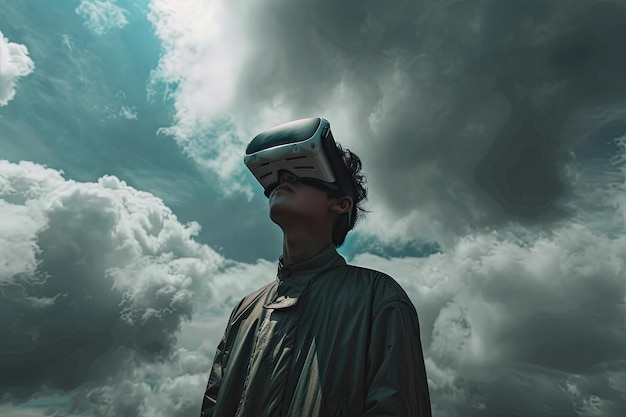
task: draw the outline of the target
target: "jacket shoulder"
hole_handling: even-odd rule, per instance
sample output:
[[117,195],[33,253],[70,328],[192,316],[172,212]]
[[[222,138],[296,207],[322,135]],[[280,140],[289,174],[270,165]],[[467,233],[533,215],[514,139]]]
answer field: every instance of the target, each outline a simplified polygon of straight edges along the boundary
[[267,293],[275,283],[276,282],[272,281],[263,286],[256,290],[251,293],[247,294],[242,300],[242,304],[246,305],[253,302],[261,296]]
[[232,310],[230,321],[232,322],[236,318],[259,302],[263,303],[266,296],[275,282],[270,282],[253,292],[243,297],[237,306]]
[[344,266],[344,272],[346,279],[353,281],[358,281],[369,287],[372,294],[376,301],[376,304],[381,305],[395,301],[408,304],[413,305],[405,290],[402,287],[393,277],[383,272],[368,268],[348,264]]

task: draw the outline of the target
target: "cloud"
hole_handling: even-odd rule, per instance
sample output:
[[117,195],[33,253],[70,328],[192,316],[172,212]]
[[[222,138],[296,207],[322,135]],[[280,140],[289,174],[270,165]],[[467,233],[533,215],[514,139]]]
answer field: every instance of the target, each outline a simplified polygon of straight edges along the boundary
[[[501,414],[619,416],[625,411],[624,291],[624,206],[624,99],[623,4],[619,2],[548,1],[402,2],[381,6],[375,2],[224,2],[153,0],[150,17],[165,49],[151,80],[152,98],[174,103],[175,119],[159,132],[173,136],[190,158],[217,175],[225,193],[253,193],[240,159],[246,142],[256,132],[292,118],[320,114],[330,118],[336,138],[362,156],[370,183],[372,213],[358,233],[383,244],[405,248],[436,239],[443,251],[425,258],[390,258],[360,253],[353,262],[389,272],[407,289],[419,312],[434,409],[439,416],[480,416]],[[237,298],[272,279],[274,264],[262,260],[250,265],[229,262],[195,241],[198,225],[181,223],[160,200],[107,175],[94,184],[66,181],[61,173],[30,163],[0,163],[0,332],[11,336],[0,341],[1,369],[9,369],[3,400],[18,402],[31,396],[71,391],[74,411],[95,409],[96,415],[188,415],[198,411],[215,346]],[[74,44],[63,37],[63,46],[76,51]]]
[[136,110],[136,109],[123,105],[122,106],[119,112],[119,116],[120,116],[128,120],[137,120],[138,118],[138,114]]
[[81,0],[80,4],[74,11],[84,19],[84,25],[99,35],[103,35],[112,29],[124,27],[128,22],[126,17],[127,11],[115,4],[115,0]]
[[[388,258],[366,253],[358,254],[351,263],[383,271],[394,277],[408,293],[418,312],[434,413],[444,417],[508,415],[549,415],[618,417],[626,408],[626,398],[623,394],[626,383],[626,338],[623,331],[626,314],[626,237],[623,223],[613,236],[580,224],[568,224],[531,236],[522,228],[472,235],[459,240],[453,249],[423,258],[402,257]],[[133,356],[119,358],[126,368],[93,384],[78,387],[66,412],[92,411],[99,416],[183,416],[198,412],[215,350],[231,310],[241,297],[271,280],[275,271],[275,263],[261,260],[252,265],[225,260],[211,278],[212,300],[197,310],[192,321],[183,324],[178,346],[164,361],[145,361],[130,367],[137,359]],[[626,204],[612,207],[623,216]],[[616,196],[622,195],[624,189],[614,191]]]
[[252,292],[273,279],[276,265],[260,259],[256,264],[245,264],[227,260],[212,278],[212,286],[215,297],[212,302],[199,305],[192,321],[183,323],[178,345],[165,360],[139,363],[135,366],[129,366],[97,384],[87,384],[74,390],[67,405],[49,407],[54,415],[62,416],[68,413],[83,413],[89,411],[99,417],[129,417],[142,416],[183,417],[198,413],[202,402],[202,398],[209,376],[215,351],[232,310],[244,295]]
[[[514,220],[548,226],[570,215],[558,202],[569,195],[571,185],[564,171],[572,156],[585,160],[585,146],[610,150],[594,132],[619,121],[625,107],[626,85],[621,75],[626,71],[626,52],[615,43],[626,35],[620,21],[626,14],[626,6],[619,1],[587,2],[534,1],[506,3],[490,0],[469,3],[454,1],[396,2],[392,8],[373,2],[276,2],[236,3],[191,1],[185,2],[151,1],[152,20],[165,49],[155,77],[170,83],[168,93],[176,108],[175,124],[166,130],[175,137],[192,158],[205,159],[206,148],[212,149],[208,168],[230,174],[222,178],[225,191],[240,181],[242,148],[253,135],[279,122],[320,114],[331,120],[336,139],[359,154],[364,161],[371,190],[370,207],[380,214],[373,223],[381,227],[364,229],[388,241],[412,235],[412,239],[436,240],[453,248],[455,238],[486,228],[497,229]],[[227,135],[208,136],[204,134],[215,120],[228,120],[234,125]],[[603,118],[591,117],[605,110]]]
[[175,351],[177,334],[183,321],[190,320],[198,301],[210,306],[214,303],[213,276],[224,264],[224,259],[208,247],[194,241],[200,227],[195,223],[181,224],[173,213],[156,196],[133,189],[115,177],[106,176],[93,183],[80,183],[64,179],[61,172],[28,162],[12,163],[0,160],[0,332],[3,336],[0,344],[2,376],[0,397],[5,401],[21,402],[32,396],[71,391],[80,386],[103,382],[124,370],[131,370],[145,362],[166,358]]
[[0,32],[0,106],[4,106],[15,97],[16,91],[16,86],[19,78],[24,77],[30,74],[34,71],[34,63],[29,56],[28,48],[24,45],[11,42]]
[[225,259],[208,247],[195,241],[200,227],[195,223],[181,224],[168,207],[154,195],[134,189],[115,177],[106,175],[94,183],[82,183],[64,179],[62,172],[29,162],[12,163],[0,160],[0,333],[4,336],[0,344],[0,366],[3,370],[0,397],[5,410],[18,416],[44,412],[24,406],[11,408],[6,403],[20,404],[32,399],[59,394],[68,394],[69,403],[49,405],[45,414],[58,416],[91,412],[99,416],[186,416],[199,410],[216,347],[231,311],[244,295],[271,281],[275,274],[275,263],[262,260],[248,264]]
[[[1,334],[10,335],[0,346],[6,374],[4,401],[16,402],[57,392],[69,392],[72,398],[67,408],[52,407],[51,414],[92,412],[100,416],[188,415],[198,411],[215,350],[230,311],[243,295],[272,280],[275,263],[262,260],[250,265],[223,259],[208,248],[195,242],[197,224],[182,225],[160,199],[129,187],[115,177],[103,177],[96,183],[81,183],[65,180],[60,172],[31,163],[12,164],[2,160],[0,167],[2,280]],[[352,263],[388,272],[402,284],[418,309],[434,411],[441,416],[477,416],[525,412],[534,415],[618,416],[626,407],[623,388],[626,383],[626,340],[622,331],[626,313],[626,239],[622,222],[612,236],[579,223],[532,235],[521,227],[463,237],[453,249],[424,258],[385,258],[370,254],[357,254]],[[624,186],[608,188],[599,205],[624,217]]]
[[[623,330],[626,319],[626,236],[623,225],[615,237],[594,231],[581,224],[571,224],[558,229],[520,240],[515,232],[479,234],[462,238],[453,250],[423,258],[385,258],[369,254],[359,254],[351,263],[388,272],[403,286],[416,306],[419,317],[433,407],[438,416],[537,415],[619,416],[626,410],[626,397],[623,390],[626,373],[626,337]],[[623,216],[626,205],[617,209]]]
[[26,408],[20,409],[8,406],[0,406],[0,412],[2,416],[9,417],[41,417],[45,416],[44,410],[37,408]]
[[227,260],[223,266],[215,275],[212,282],[213,291],[216,296],[214,302],[209,306],[200,306],[192,321],[183,323],[179,340],[179,346],[191,350],[195,350],[206,343],[209,348],[212,358],[218,342],[226,326],[231,312],[243,297],[275,279],[276,273],[276,263],[260,259],[253,263],[245,263]]
[[229,10],[229,3],[217,0],[209,2],[195,0],[185,1],[155,0],[150,2],[150,12],[148,16],[154,25],[157,36],[161,39],[164,50],[158,66],[152,74],[149,86],[150,95],[155,98],[161,85],[165,85],[164,99],[173,99],[175,111],[175,125],[163,128],[160,133],[172,136],[187,154],[200,165],[217,174],[226,185],[223,190],[226,195],[238,191],[251,198],[251,189],[242,184],[241,157],[244,145],[235,122],[223,107],[235,97],[239,79],[234,75],[240,72],[247,45],[242,39],[242,23]]
[[118,376],[97,387],[81,389],[73,398],[67,410],[55,409],[56,413],[70,412],[75,413],[90,411],[96,416],[107,417],[154,416],[171,417],[182,417],[199,413],[211,366],[214,352],[204,346],[196,352],[178,349],[167,362],[149,364]]

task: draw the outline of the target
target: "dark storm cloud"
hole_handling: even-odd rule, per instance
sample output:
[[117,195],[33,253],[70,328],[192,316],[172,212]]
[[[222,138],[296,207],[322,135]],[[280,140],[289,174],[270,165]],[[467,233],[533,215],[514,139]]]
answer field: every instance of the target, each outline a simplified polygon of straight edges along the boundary
[[[168,130],[199,166],[215,171],[224,195],[235,192],[250,196],[240,158],[245,140],[272,124],[317,113],[330,118],[336,138],[363,157],[371,185],[372,223],[365,224],[378,240],[413,242],[423,235],[442,239],[443,252],[426,258],[383,258],[356,254],[355,262],[391,273],[406,288],[419,313],[435,416],[623,416],[626,385],[624,218],[623,164],[609,165],[606,152],[625,152],[612,138],[624,134],[625,49],[619,44],[626,36],[624,1],[333,1],[225,2],[152,0],[153,21],[164,46],[160,66],[176,108],[176,126]],[[73,183],[35,164],[0,164],[0,305],[1,361],[0,392],[19,401],[46,390],[74,390],[73,410],[103,416],[182,416],[197,412],[221,328],[213,319],[225,321],[234,301],[271,278],[273,264],[238,265],[218,284],[213,273],[221,258],[192,240],[197,227],[181,225],[163,203],[108,176],[96,183]],[[142,189],[172,189],[172,201],[195,193],[201,202],[188,217],[198,219],[198,212],[225,228],[235,253],[242,241],[268,240],[251,205],[235,210],[239,200],[221,200],[189,179],[198,173],[186,169],[184,177],[170,171],[135,179]],[[195,316],[193,342],[208,339],[196,353],[174,349],[177,328],[193,312],[193,301],[204,294],[203,302],[213,304],[215,315]],[[130,132],[126,124],[105,133],[126,155],[107,153],[106,173],[123,160],[135,168],[140,152],[128,153],[134,145],[119,131]],[[42,106],[56,110],[50,117],[66,120],[54,98],[61,94],[76,107],[89,102],[64,90],[61,76]],[[63,38],[66,64],[104,44],[71,45],[78,35]],[[114,93],[106,82],[84,78],[101,108]],[[18,97],[3,110],[12,112],[3,125],[22,139],[25,126],[19,124]],[[50,49],[10,36],[41,59]],[[545,221],[567,214],[571,223],[544,230]],[[499,227],[513,219],[527,219],[526,228],[508,230]],[[119,62],[105,59],[97,71],[112,72]],[[58,143],[57,154],[71,153],[76,145]],[[32,130],[33,143],[53,140]],[[484,226],[499,228],[498,233],[474,232]],[[38,70],[19,87],[46,68],[37,59]],[[229,228],[232,215],[241,229]],[[446,246],[445,235],[459,240]],[[97,163],[80,155],[85,166]]]
[[190,320],[197,300],[202,299],[205,306],[212,303],[211,277],[224,260],[208,247],[195,242],[198,224],[182,225],[161,200],[150,194],[133,189],[114,177],[103,177],[96,183],[79,183],[64,180],[59,172],[31,163],[13,164],[0,160],[0,208],[2,223],[0,230],[0,335],[0,398],[6,401],[25,401],[33,395],[58,391],[67,392],[86,384],[101,383],[122,370],[130,372],[145,361],[167,358],[174,350],[182,320]]
[[[336,2],[323,0],[314,2],[273,2],[257,6],[246,21],[247,35],[255,41],[242,70],[233,112],[248,116],[278,101],[283,103],[285,119],[321,113],[336,121],[336,138],[364,156],[377,207],[385,207],[393,218],[409,217],[416,209],[423,218],[439,223],[442,232],[465,233],[484,226],[499,227],[509,220],[549,221],[569,214],[558,203],[571,192],[568,180],[561,175],[564,164],[571,162],[570,150],[577,151],[576,158],[586,158],[577,146],[581,140],[598,149],[611,136],[589,143],[594,138],[579,135],[598,127],[578,123],[578,136],[562,134],[574,115],[577,119],[604,106],[623,108],[626,97],[626,50],[620,46],[620,39],[626,39],[626,3],[619,1],[502,1]],[[617,112],[602,123],[614,122]]]
[[[321,114],[331,121],[336,139],[362,156],[370,183],[371,222],[363,224],[364,240],[356,239],[354,263],[389,272],[405,287],[418,309],[435,416],[618,416],[625,414],[624,329],[625,272],[624,221],[624,139],[626,108],[626,51],[619,43],[626,38],[625,1],[343,1],[292,1],[215,3],[190,2],[184,11],[165,8],[163,0],[154,0],[153,21],[165,46],[160,68],[170,82],[179,83],[172,95],[178,108],[171,132],[189,153],[198,157],[211,141],[196,140],[213,118],[227,116],[239,130],[225,147],[223,136],[215,143],[225,157],[225,172],[234,173],[234,159],[254,133],[294,118]],[[396,249],[436,240],[442,252],[421,258],[384,258],[362,253],[371,238]],[[211,36],[186,21],[197,15],[212,22]],[[197,99],[199,91],[211,99],[206,105]],[[218,76],[230,68],[236,82],[229,77]],[[205,66],[215,78],[207,81]],[[230,187],[232,180],[224,178],[223,187]]]

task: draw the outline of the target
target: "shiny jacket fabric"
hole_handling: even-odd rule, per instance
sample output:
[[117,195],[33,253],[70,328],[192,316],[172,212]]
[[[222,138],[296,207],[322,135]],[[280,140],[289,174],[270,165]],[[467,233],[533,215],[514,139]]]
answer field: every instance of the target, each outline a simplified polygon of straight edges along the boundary
[[403,289],[390,277],[380,272],[346,264],[345,260],[332,244],[311,259],[286,266],[279,263],[277,280],[246,296],[233,311],[223,337],[218,347],[201,409],[201,417],[237,417],[380,416],[431,417],[431,409],[416,310]]

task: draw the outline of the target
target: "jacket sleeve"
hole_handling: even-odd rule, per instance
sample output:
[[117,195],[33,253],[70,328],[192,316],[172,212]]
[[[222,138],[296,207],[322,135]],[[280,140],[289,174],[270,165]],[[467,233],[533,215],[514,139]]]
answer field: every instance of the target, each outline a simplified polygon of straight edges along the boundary
[[200,417],[212,417],[222,379],[223,375],[222,364],[228,329],[228,327],[218,346],[205,393],[203,399]]
[[231,329],[231,325],[234,317],[244,302],[244,300],[241,300],[231,313],[225,331],[221,340],[217,347],[214,359],[206,390],[203,399],[200,417],[211,417],[213,414],[222,380],[223,376],[223,367],[224,355],[229,334]]
[[364,417],[400,416],[405,417],[431,417],[431,408],[417,314],[409,300],[396,299],[385,304],[376,312],[372,322],[371,336],[368,348],[367,391],[366,396]]

